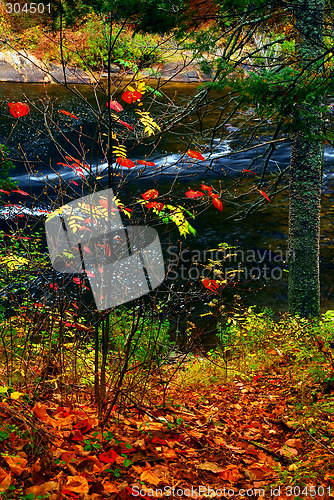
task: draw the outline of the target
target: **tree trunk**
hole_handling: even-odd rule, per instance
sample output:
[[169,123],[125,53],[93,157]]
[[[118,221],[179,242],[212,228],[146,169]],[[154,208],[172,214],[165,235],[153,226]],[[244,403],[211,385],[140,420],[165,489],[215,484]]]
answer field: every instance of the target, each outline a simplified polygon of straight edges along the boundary
[[[319,245],[322,172],[323,157],[322,150],[322,143],[318,138],[321,131],[321,113],[319,109],[321,102],[315,103],[304,102],[298,108],[298,122],[296,118],[296,131],[292,139],[290,170],[289,241],[289,312],[294,315],[298,314],[303,317],[315,317],[319,315],[320,309]],[[296,11],[296,27],[298,31],[298,39],[296,45],[296,54],[301,62],[301,67],[306,68],[307,73],[322,71],[321,55],[322,53],[324,0],[297,0]]]

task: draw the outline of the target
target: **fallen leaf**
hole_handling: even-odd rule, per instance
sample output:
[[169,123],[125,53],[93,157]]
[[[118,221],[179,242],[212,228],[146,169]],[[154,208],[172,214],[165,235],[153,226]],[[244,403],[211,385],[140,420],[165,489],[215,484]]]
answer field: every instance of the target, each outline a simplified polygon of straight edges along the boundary
[[28,494],[32,494],[36,496],[34,497],[41,496],[45,496],[47,495],[51,492],[59,492],[60,490],[60,486],[59,482],[55,481],[49,481],[40,485],[36,485],[28,488],[26,491]]
[[199,469],[202,470],[206,470],[210,471],[214,473],[221,473],[225,471],[217,464],[212,462],[206,461],[198,466]]
[[78,493],[88,493],[89,489],[89,486],[86,478],[78,475],[79,476],[72,476],[67,478],[67,481],[65,485],[65,488],[71,491]]
[[12,478],[11,477],[11,472],[9,472],[1,468],[0,469],[0,491],[4,491],[5,490],[10,486]]
[[14,474],[19,475],[26,470],[26,466],[28,462],[26,459],[18,456],[8,456],[10,457],[5,457],[5,460]]
[[104,492],[107,493],[117,493],[120,491],[116,483],[111,483],[107,480],[103,482]]
[[233,465],[228,465],[227,468],[218,472],[218,476],[222,479],[228,481],[232,483],[236,482],[239,478],[239,470],[237,466]]
[[55,427],[57,426],[57,422],[47,414],[47,409],[45,405],[39,402],[37,402],[32,411],[41,421],[48,425]]
[[160,483],[160,479],[152,472],[148,470],[146,470],[141,474],[140,479],[142,481],[147,482],[156,486]]
[[278,451],[280,454],[281,455],[290,458],[298,455],[298,450],[294,448],[289,447],[284,445],[283,447],[278,450]]

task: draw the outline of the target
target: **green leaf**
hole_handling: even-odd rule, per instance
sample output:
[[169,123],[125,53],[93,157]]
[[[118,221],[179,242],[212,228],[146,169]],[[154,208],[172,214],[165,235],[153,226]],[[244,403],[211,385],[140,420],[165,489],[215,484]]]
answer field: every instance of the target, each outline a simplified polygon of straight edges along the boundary
[[128,459],[127,459],[123,461],[123,465],[126,467],[128,467],[133,463]]

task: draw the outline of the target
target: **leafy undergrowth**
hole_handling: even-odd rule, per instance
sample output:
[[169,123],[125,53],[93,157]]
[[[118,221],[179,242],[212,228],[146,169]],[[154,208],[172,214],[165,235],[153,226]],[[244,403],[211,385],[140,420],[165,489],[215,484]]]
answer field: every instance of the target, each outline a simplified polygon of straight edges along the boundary
[[[293,498],[297,499],[334,497],[333,448],[331,443],[334,436],[334,396],[319,393],[313,405],[308,405],[304,412],[297,406],[301,398],[296,394],[295,383],[287,374],[295,368],[284,361],[279,372],[271,367],[261,374],[246,378],[237,377],[223,385],[215,382],[208,386],[181,390],[177,383],[171,385],[169,392],[170,403],[164,407],[115,409],[106,427],[101,430],[97,416],[97,408],[88,400],[82,404],[58,406],[53,399],[32,402],[17,393],[3,392],[0,407],[1,424],[0,439],[0,485],[3,499],[94,499],[115,498],[120,499],[174,497],[197,498]],[[164,395],[156,392],[155,397],[157,403]],[[185,374],[189,368],[185,362]],[[166,372],[174,368],[166,366]]]

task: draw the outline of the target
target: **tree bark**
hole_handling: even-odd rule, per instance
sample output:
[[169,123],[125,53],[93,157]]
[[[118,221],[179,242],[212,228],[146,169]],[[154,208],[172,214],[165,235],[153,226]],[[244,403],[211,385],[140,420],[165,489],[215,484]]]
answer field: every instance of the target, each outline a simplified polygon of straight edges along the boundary
[[[296,130],[292,139],[290,170],[289,238],[289,312],[294,315],[298,314],[303,317],[317,317],[320,312],[320,275],[319,271],[320,237],[320,219],[323,151],[323,147],[319,136],[321,132],[321,113],[319,109],[321,102],[304,102],[295,110],[299,112],[295,122]],[[296,45],[296,54],[299,58],[302,67],[307,73],[323,71],[321,62],[324,15],[324,0],[297,0],[296,11],[296,27],[298,31],[298,39]]]

